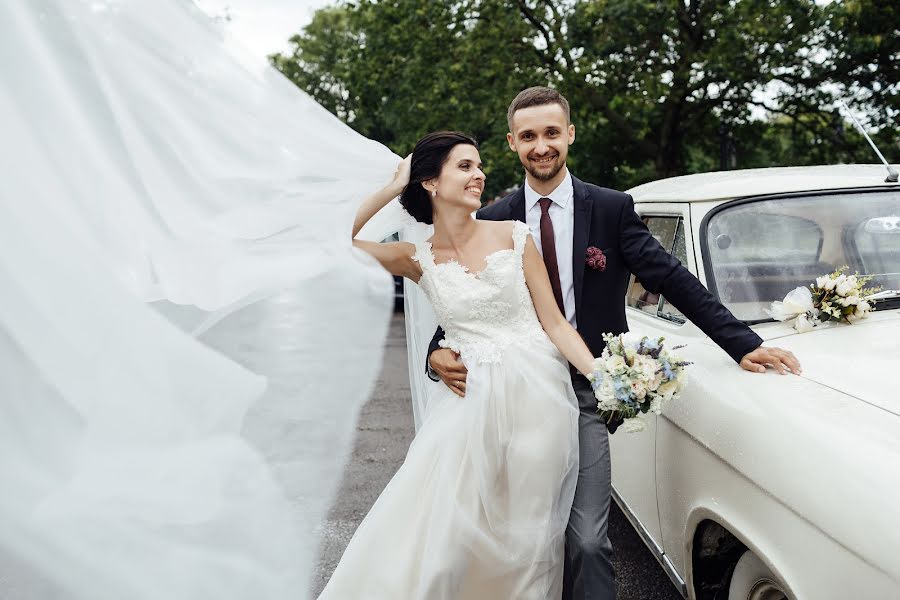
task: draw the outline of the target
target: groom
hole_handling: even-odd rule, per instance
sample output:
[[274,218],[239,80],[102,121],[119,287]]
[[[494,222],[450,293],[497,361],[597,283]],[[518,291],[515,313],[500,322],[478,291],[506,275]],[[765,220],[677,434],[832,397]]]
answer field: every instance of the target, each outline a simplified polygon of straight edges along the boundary
[[[760,346],[762,339],[715,300],[702,284],[654,239],[636,212],[630,195],[582,182],[571,175],[566,168],[568,148],[575,140],[575,127],[570,121],[568,101],[553,89],[534,86],[520,92],[508,108],[508,145],[518,156],[526,172],[525,186],[498,202],[477,212],[479,219],[524,221],[530,228],[537,248],[542,252],[554,292],[563,314],[582,336],[595,357],[600,355],[604,346],[601,334],[627,332],[624,300],[630,274],[635,274],[647,291],[661,294],[748,371],[765,372],[768,365],[783,373],[800,371],[799,363],[790,352]],[[573,370],[572,383],[579,401],[580,470],[566,537],[566,553],[563,600],[614,599],[615,589],[611,547],[607,534],[607,521],[612,493],[608,434],[597,412],[597,402],[587,379]],[[438,348],[444,333],[439,328],[429,348],[429,376],[437,382],[438,377],[460,396],[465,394],[466,368],[452,350]],[[585,268],[590,247],[594,263],[602,268]],[[599,248],[606,261],[595,256]]]

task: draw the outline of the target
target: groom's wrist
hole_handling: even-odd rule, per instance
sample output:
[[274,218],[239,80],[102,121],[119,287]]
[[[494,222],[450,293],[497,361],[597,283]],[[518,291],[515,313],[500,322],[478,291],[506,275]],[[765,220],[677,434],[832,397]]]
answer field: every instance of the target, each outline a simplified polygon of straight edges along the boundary
[[432,367],[430,363],[430,353],[426,360],[426,373],[429,379],[435,382],[439,382],[440,378],[436,371]]

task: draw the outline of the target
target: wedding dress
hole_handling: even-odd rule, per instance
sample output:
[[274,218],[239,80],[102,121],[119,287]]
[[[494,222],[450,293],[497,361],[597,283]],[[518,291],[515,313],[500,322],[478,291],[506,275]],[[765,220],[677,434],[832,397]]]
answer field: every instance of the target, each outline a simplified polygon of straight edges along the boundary
[[522,259],[528,228],[518,221],[513,227],[513,248],[490,253],[484,270],[474,274],[456,262],[436,264],[429,242],[417,243],[415,257],[424,272],[418,284],[430,300],[447,335],[442,345],[459,352],[468,369],[466,396],[462,399],[440,383],[442,391],[431,399],[423,422],[403,463],[356,532],[319,600],[442,600],[555,599],[561,596],[564,538],[578,472],[577,410],[568,365],[540,326],[525,282]]

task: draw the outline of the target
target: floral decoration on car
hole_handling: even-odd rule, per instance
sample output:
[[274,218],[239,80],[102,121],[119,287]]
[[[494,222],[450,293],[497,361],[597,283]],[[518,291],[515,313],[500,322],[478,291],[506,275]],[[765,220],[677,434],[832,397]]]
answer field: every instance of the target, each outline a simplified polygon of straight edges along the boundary
[[607,258],[603,251],[595,247],[591,246],[586,249],[586,262],[587,266],[593,269],[601,271],[605,271],[607,264]]
[[783,301],[773,302],[770,309],[766,311],[774,320],[787,321],[794,319],[794,328],[802,334],[825,322],[843,322],[852,324],[866,317],[873,309],[873,305],[868,300],[881,289],[863,287],[873,278],[862,277],[857,273],[850,275],[844,274],[848,267],[844,266],[831,274],[819,277],[808,287],[798,287],[788,293]]
[[592,371],[588,376],[598,402],[598,411],[612,434],[620,424],[624,432],[634,432],[643,430],[645,425],[640,413],[652,412],[659,414],[664,404],[676,397],[682,390],[686,382],[685,366],[692,364],[681,360],[674,351],[684,346],[676,346],[671,349],[664,347],[664,337],[655,338],[629,333],[618,335],[608,333],[603,335],[606,346],[600,357],[594,359]]

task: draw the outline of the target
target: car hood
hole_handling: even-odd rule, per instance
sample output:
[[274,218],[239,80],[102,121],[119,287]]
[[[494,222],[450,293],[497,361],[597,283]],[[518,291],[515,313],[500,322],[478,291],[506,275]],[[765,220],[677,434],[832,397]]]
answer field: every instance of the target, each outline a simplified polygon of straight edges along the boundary
[[802,377],[878,407],[900,417],[900,389],[897,385],[897,370],[900,365],[900,311],[895,310],[872,316],[851,326],[844,324],[824,324],[807,333],[798,334],[792,328],[786,331],[783,324],[774,335],[765,336],[772,342],[765,344],[778,347],[791,351],[801,362],[803,370]]
[[708,339],[701,343],[672,336],[672,343],[687,343],[681,356],[694,363],[689,369],[689,382],[680,399],[665,408],[662,416],[749,480],[856,555],[900,581],[900,563],[890,558],[900,546],[900,528],[883,526],[900,520],[900,480],[895,475],[900,467],[900,425],[896,371],[900,368],[900,310],[877,313],[853,325],[833,325],[800,334],[784,323],[767,323],[754,327],[768,346],[791,350],[803,364],[803,376],[748,373],[740,370]]

